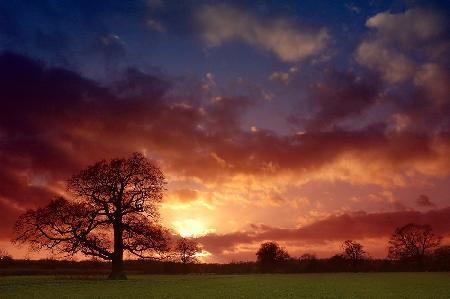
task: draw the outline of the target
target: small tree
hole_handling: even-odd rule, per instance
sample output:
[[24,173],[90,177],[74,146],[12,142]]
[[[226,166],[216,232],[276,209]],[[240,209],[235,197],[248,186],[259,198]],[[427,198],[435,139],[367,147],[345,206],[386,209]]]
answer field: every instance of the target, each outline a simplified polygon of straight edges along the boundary
[[318,263],[317,255],[309,253],[305,253],[298,258],[300,269],[301,272],[313,272],[316,270]]
[[308,261],[317,260],[317,256],[314,254],[309,253],[305,253],[299,257],[299,261]]
[[0,249],[0,262],[8,262],[13,260],[12,256],[8,254],[8,252],[6,250]]
[[262,267],[263,271],[269,271],[273,270],[276,265],[282,262],[287,261],[290,257],[288,253],[285,249],[281,247],[275,242],[267,242],[262,244],[256,254],[257,256],[257,261]]
[[354,241],[350,240],[345,240],[342,245],[343,253],[343,257],[350,261],[351,264],[353,269],[356,270],[358,265],[364,258],[366,254],[366,253],[363,249],[363,245]]
[[185,265],[191,263],[197,262],[197,258],[196,255],[202,251],[202,249],[199,245],[194,239],[190,238],[185,238],[181,237],[183,238],[178,239],[175,246],[175,251],[180,261]]
[[123,269],[123,251],[140,258],[161,258],[161,254],[167,250],[168,233],[158,223],[158,205],[162,199],[165,183],[164,175],[159,168],[154,165],[141,154],[135,153],[128,158],[99,162],[87,168],[71,178],[68,183],[68,190],[73,196],[73,200],[68,200],[61,197],[51,201],[47,206],[33,210],[29,210],[19,217],[15,226],[15,242],[20,244],[28,242],[33,250],[50,249],[64,254],[73,255],[79,252],[85,255],[112,261],[112,269],[109,279],[126,279]]
[[418,267],[422,270],[424,258],[432,252],[432,250],[438,247],[442,238],[435,235],[429,225],[420,225],[411,223],[396,229],[392,235],[389,242],[389,251],[388,258],[395,259],[412,260],[416,262]]

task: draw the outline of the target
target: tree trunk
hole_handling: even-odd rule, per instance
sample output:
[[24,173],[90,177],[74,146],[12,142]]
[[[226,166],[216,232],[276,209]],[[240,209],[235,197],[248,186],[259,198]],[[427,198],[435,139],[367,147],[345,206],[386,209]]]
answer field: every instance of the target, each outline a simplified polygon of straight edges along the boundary
[[127,279],[124,272],[123,253],[123,226],[120,220],[120,223],[114,224],[114,250],[112,262],[112,271],[108,278],[112,280],[123,280]]
[[420,256],[418,256],[416,260],[416,268],[417,266],[416,270],[421,272],[424,271],[425,266],[424,261],[424,256],[422,255]]

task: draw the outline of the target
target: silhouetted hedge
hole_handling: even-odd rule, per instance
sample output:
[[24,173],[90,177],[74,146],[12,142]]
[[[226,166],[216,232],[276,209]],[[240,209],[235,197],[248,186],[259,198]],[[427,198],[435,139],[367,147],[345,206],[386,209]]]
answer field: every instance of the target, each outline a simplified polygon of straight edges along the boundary
[[[419,271],[413,261],[403,260],[371,259],[363,260],[355,270],[346,259],[338,254],[330,258],[322,259],[291,259],[275,264],[271,272],[276,273],[310,273],[333,272],[350,272],[354,271],[367,272]],[[70,275],[74,276],[107,275],[110,270],[110,263],[99,261],[43,260],[10,260],[0,261],[0,275]],[[225,264],[206,264],[202,263],[185,265],[181,263],[173,262],[138,260],[126,260],[125,265],[126,274],[183,274],[187,273],[206,274],[240,274],[263,273],[262,269],[257,262],[236,262]],[[425,271],[450,271],[450,247],[444,247],[437,251],[425,261]]]

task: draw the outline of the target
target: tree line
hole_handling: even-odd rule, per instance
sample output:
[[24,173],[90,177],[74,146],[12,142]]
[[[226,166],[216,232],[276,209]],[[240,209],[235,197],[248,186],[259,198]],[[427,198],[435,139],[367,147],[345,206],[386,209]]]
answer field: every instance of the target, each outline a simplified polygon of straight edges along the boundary
[[256,254],[257,258],[257,262],[262,272],[290,272],[302,269],[307,272],[310,271],[376,271],[380,270],[391,271],[401,270],[406,271],[450,271],[450,246],[440,246],[442,237],[435,235],[429,225],[423,225],[410,223],[396,229],[391,236],[388,245],[388,255],[386,259],[373,259],[365,250],[362,244],[353,240],[347,240],[342,243],[342,251],[328,259],[323,259],[319,260],[314,254],[304,254],[298,258],[291,257],[287,251],[275,242],[266,242],[262,244]]
[[[227,266],[196,264],[197,256],[202,249],[194,239],[183,238],[161,225],[158,207],[165,191],[166,181],[162,171],[151,161],[138,152],[129,157],[100,161],[79,172],[67,181],[67,193],[70,199],[59,197],[50,201],[46,206],[28,210],[19,217],[15,224],[13,242],[19,245],[28,244],[31,250],[47,249],[59,255],[70,256],[81,254],[95,259],[102,260],[111,265],[108,279],[126,279],[124,268],[124,253],[139,260],[135,263],[127,260],[127,266],[151,265],[169,272],[190,272],[215,271],[222,273],[234,269],[238,272],[268,271],[280,271],[289,272],[310,269],[329,269],[343,271],[343,264],[349,263],[354,271],[358,270],[365,261],[369,260],[361,244],[351,240],[344,241],[343,253],[327,260],[320,260],[311,255],[305,255],[297,259],[290,257],[287,251],[274,242],[263,243],[257,253],[257,263],[232,263]],[[440,244],[440,237],[435,236],[430,227],[425,225],[409,224],[396,230],[390,240],[389,257],[393,259],[413,261],[418,270],[425,269],[431,251]],[[448,248],[444,247],[439,250],[432,251],[435,257],[443,256],[448,258]],[[0,259],[0,263],[10,265],[15,263],[4,254]],[[324,267],[335,264],[339,267]],[[28,260],[28,265],[34,264]]]
[[[426,225],[409,224],[395,230],[389,241],[389,253],[386,259],[371,258],[365,250],[363,245],[355,241],[347,240],[342,243],[342,251],[329,258],[317,258],[314,254],[306,253],[298,257],[293,257],[283,248],[275,242],[266,242],[261,244],[256,254],[257,262],[234,262],[226,264],[212,264],[198,263],[196,255],[201,249],[195,239],[181,238],[175,243],[174,254],[166,259],[162,260],[149,259],[129,260],[124,261],[124,267],[128,273],[137,274],[167,274],[206,273],[236,274],[255,273],[297,273],[361,271],[365,272],[410,271],[450,271],[450,246],[439,246],[440,238],[433,234],[430,227]],[[0,250],[0,275],[64,274],[69,275],[106,275],[110,269],[110,264],[99,259],[78,261],[46,259],[42,260],[14,260],[5,250]]]

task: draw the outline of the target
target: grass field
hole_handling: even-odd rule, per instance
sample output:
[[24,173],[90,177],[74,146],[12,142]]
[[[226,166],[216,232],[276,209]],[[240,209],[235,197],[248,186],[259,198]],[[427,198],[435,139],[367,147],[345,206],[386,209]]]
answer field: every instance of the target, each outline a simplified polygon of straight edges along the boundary
[[126,281],[109,281],[102,279],[84,279],[69,277],[35,276],[9,277],[0,277],[0,298],[173,298],[422,298],[450,298],[450,273],[340,273],[336,274],[309,274],[245,275],[181,275],[177,276],[159,275],[152,276],[148,275],[132,276]]

